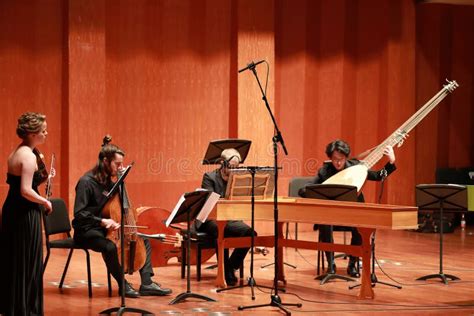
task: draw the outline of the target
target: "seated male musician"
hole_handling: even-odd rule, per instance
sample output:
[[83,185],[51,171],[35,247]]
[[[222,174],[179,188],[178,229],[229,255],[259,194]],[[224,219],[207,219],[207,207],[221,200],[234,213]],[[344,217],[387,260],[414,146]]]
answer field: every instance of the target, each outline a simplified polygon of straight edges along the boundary
[[[102,217],[102,208],[106,202],[106,198],[103,192],[108,192],[112,187],[114,183],[112,178],[116,177],[118,172],[123,169],[123,160],[125,153],[117,146],[109,143],[111,139],[110,136],[106,136],[98,157],[98,161],[95,167],[83,175],[78,182],[76,186],[76,194],[74,208],[74,218],[72,222],[74,229],[74,239],[77,243],[95,251],[101,252],[108,270],[117,282],[120,294],[122,290],[122,273],[118,257],[117,247],[114,242],[106,238],[107,230],[118,230],[121,225],[112,219]],[[173,292],[169,289],[163,288],[151,278],[154,274],[151,262],[151,247],[148,239],[144,239],[146,251],[146,261],[144,265],[140,270],[141,284],[138,292],[125,279],[125,296],[135,298],[140,296],[167,295]],[[127,201],[124,201],[125,207],[127,207]]]
[[[241,160],[240,153],[235,149],[231,148],[223,150],[221,154],[222,162],[221,167],[213,171],[204,174],[202,182],[202,188],[218,193],[222,197],[224,197],[226,193],[227,182],[230,174],[229,167],[237,167]],[[249,249],[250,248],[239,248],[234,250],[229,259],[229,257],[227,248],[224,257],[225,275],[226,283],[231,286],[237,284],[237,279],[235,275],[235,270],[239,269]],[[228,221],[225,227],[224,233],[224,237],[250,237],[252,233],[252,229],[242,221]],[[212,220],[209,220],[203,223],[196,221],[196,227],[199,232],[205,232],[217,240],[218,234],[218,227],[216,222]],[[257,236],[256,231],[254,236]]]
[[[335,174],[346,168],[361,163],[356,159],[348,159],[350,152],[350,148],[348,144],[341,140],[335,140],[327,145],[325,152],[330,161],[324,163],[318,172],[313,182],[308,184],[321,184]],[[380,181],[385,177],[389,175],[396,170],[395,161],[395,155],[392,147],[388,146],[384,149],[384,153],[389,160],[381,171],[368,171],[367,180]],[[318,225],[319,229],[319,240],[322,242],[333,243],[332,229],[330,225]],[[347,272],[352,278],[361,276],[356,268],[357,257],[351,256],[347,268]],[[362,241],[361,236],[355,227],[347,227],[341,226],[342,229],[351,231],[352,235],[351,241],[351,245],[361,245]],[[326,252],[326,256],[328,264],[328,269],[327,273],[335,273],[336,269],[333,252]],[[364,202],[364,197],[361,191],[358,197],[358,202]],[[305,197],[305,187],[298,192],[300,196]]]

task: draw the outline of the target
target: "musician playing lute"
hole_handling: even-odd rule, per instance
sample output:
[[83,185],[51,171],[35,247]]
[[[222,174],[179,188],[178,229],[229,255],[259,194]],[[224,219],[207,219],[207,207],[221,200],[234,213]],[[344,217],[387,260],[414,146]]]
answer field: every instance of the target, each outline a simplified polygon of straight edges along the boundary
[[[330,161],[325,162],[316,175],[313,181],[306,185],[316,184],[320,184],[347,168],[355,166],[362,162],[357,159],[349,159],[350,151],[350,147],[345,141],[339,140],[335,140],[327,145],[326,150],[326,154]],[[395,161],[395,155],[392,146],[386,146],[383,152],[388,159],[388,161],[383,169],[378,171],[369,170],[367,173],[367,180],[380,181],[396,170]],[[329,225],[319,225],[319,242],[333,243],[333,239],[332,232],[334,228]],[[361,245],[362,239],[356,227],[340,227],[352,233],[351,245]],[[347,268],[347,273],[352,277],[359,277],[360,275],[356,267],[357,257],[351,256]],[[327,273],[335,273],[336,269],[334,262],[334,252],[325,252],[328,264],[328,269]],[[364,202],[364,197],[361,191],[359,191],[358,202]],[[306,191],[306,186],[299,191],[300,196],[305,197]]]

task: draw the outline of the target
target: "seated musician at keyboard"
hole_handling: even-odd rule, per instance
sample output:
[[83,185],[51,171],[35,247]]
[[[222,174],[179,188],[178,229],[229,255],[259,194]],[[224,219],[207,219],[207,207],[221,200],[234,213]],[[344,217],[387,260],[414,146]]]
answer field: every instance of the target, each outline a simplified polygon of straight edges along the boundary
[[[202,182],[202,188],[220,194],[221,197],[224,197],[226,193],[227,182],[229,177],[229,167],[237,167],[241,161],[241,157],[239,153],[236,149],[230,148],[222,151],[221,156],[222,160],[221,167],[213,171],[204,174]],[[233,252],[229,259],[228,250],[226,249],[224,253],[225,278],[228,285],[234,285],[237,283],[237,279],[235,275],[235,270],[239,269],[249,249],[250,248],[236,248]],[[242,221],[228,221],[225,227],[224,233],[224,237],[250,237],[252,233],[252,229]],[[205,232],[217,240],[218,234],[218,227],[215,221],[209,220],[203,223],[196,221],[195,225],[198,232]],[[255,231],[255,237],[257,234]]]
[[[345,142],[341,140],[335,140],[327,145],[325,152],[330,161],[325,162],[318,172],[313,182],[308,184],[321,184],[335,174],[346,168],[361,163],[356,159],[348,159],[350,152],[350,146]],[[380,181],[396,170],[395,161],[395,156],[392,146],[387,146],[384,151],[389,160],[381,171],[368,171],[367,180]],[[333,243],[333,238],[331,231],[331,226],[327,225],[318,225],[319,229],[319,241]],[[347,272],[352,278],[361,276],[356,268],[357,257],[351,256],[347,268]],[[361,245],[362,240],[358,230],[354,227],[342,227],[352,232],[351,245]],[[334,252],[326,252],[326,256],[328,264],[328,269],[327,273],[335,273],[336,267],[334,263]],[[364,202],[364,197],[361,191],[358,197],[358,202]],[[300,196],[305,197],[305,187],[298,192]]]

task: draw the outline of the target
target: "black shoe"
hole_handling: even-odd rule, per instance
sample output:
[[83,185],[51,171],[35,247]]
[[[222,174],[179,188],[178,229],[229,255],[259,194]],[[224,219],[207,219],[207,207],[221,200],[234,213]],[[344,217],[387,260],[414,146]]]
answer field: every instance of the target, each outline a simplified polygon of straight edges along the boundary
[[172,293],[172,290],[167,288],[162,288],[158,283],[152,282],[151,284],[147,285],[141,285],[139,290],[139,294],[142,296],[161,296],[168,295]]
[[360,277],[360,273],[359,272],[356,268],[355,265],[349,265],[347,268],[347,274],[351,277],[355,278],[359,278]]
[[[130,283],[126,282],[125,283],[125,297],[130,298],[137,298],[140,296],[139,292],[138,292],[134,289]],[[119,295],[123,294],[122,293],[120,288],[119,291]]]
[[335,274],[336,272],[336,265],[334,264],[330,265],[329,263],[328,266],[328,267],[326,271],[326,274]]
[[233,286],[237,284],[238,280],[234,273],[234,271],[233,269],[229,269],[232,271],[226,271],[225,274],[225,279],[228,286]]

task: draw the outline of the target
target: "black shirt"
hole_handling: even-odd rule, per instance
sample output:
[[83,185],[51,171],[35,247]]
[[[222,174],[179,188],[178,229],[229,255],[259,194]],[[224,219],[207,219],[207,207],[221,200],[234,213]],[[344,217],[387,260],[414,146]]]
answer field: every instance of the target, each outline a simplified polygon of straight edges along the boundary
[[[319,169],[317,174],[313,181],[313,182],[307,184],[307,185],[316,184],[320,184],[339,172],[334,166],[331,161],[327,161],[329,162],[324,162],[323,166]],[[396,170],[396,165],[389,162],[387,162],[383,169],[377,171],[369,170],[367,176],[367,180],[376,181],[382,181],[383,177],[389,175]],[[344,169],[361,163],[358,159],[348,159],[345,164]],[[304,188],[300,189],[299,195],[303,197],[305,196],[306,185]],[[358,197],[358,201],[363,202],[364,198],[362,191]],[[384,170],[386,171],[386,175],[384,175]]]
[[222,197],[220,198],[224,198],[226,193],[227,182],[223,179],[219,169],[209,172],[205,173],[203,177],[201,187],[204,189],[217,193]]
[[102,209],[107,201],[106,194],[113,184],[105,185],[100,184],[90,171],[81,177],[76,186],[76,193],[74,207],[74,218],[72,222],[76,234],[92,229],[101,229]]

